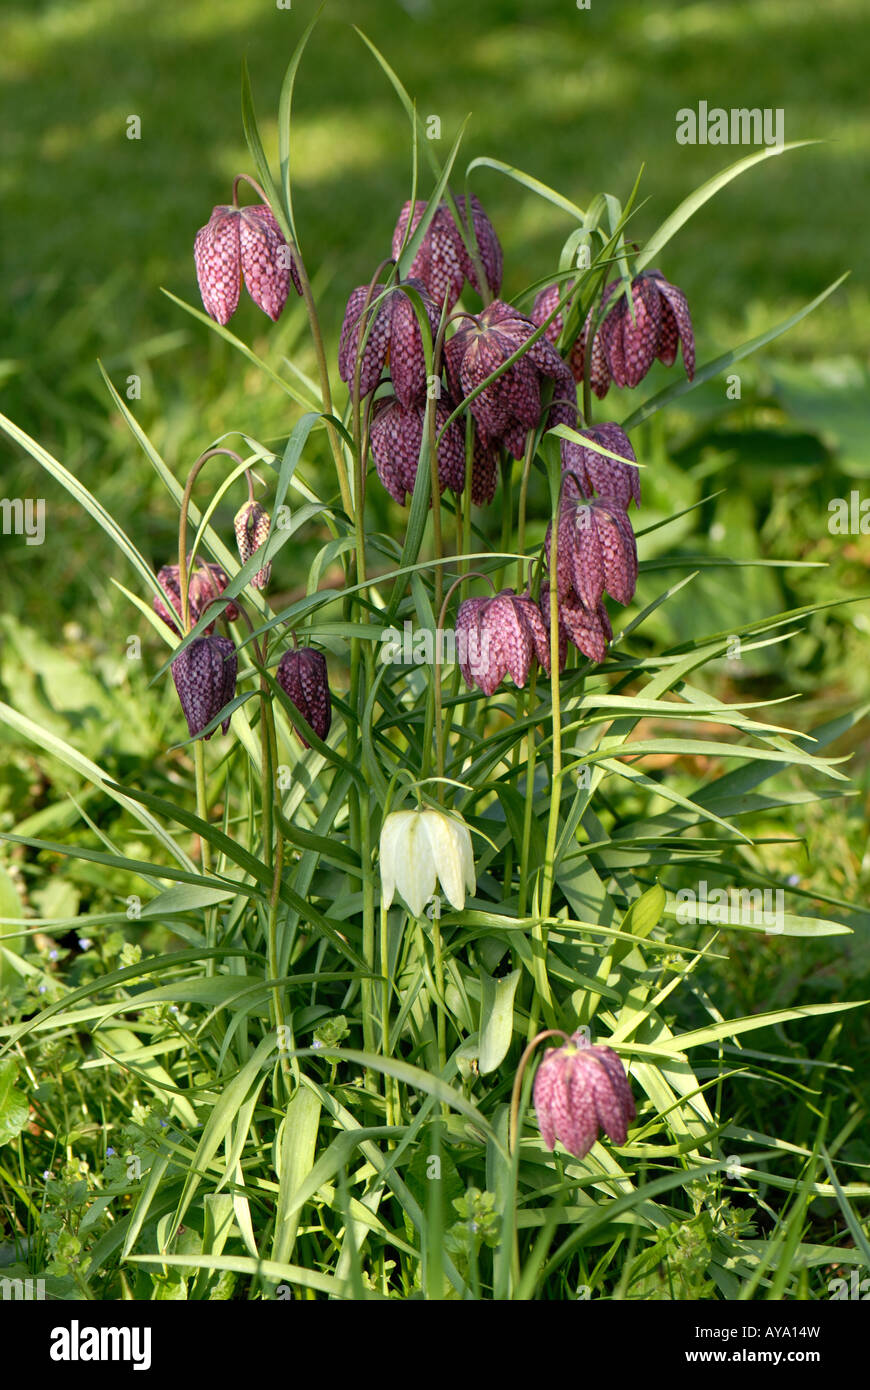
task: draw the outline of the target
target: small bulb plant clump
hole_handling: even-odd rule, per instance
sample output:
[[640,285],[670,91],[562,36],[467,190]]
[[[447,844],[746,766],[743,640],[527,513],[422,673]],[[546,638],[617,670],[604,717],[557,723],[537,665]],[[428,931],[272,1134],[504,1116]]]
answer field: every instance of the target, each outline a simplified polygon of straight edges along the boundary
[[[156,1179],[136,1201],[131,1249],[171,1255],[183,1226],[201,1233],[199,1289],[210,1279],[208,1194],[230,1181],[236,1223],[226,1251],[235,1258],[267,1294],[281,1281],[298,1296],[571,1297],[593,1277],[605,1297],[620,1263],[623,1290],[647,1278],[643,1247],[664,1248],[673,1223],[703,1224],[717,1296],[733,1298],[758,1261],[743,1258],[741,1217],[725,1192],[722,1095],[682,1048],[674,1002],[711,943],[703,926],[675,929],[666,901],[671,862],[692,839],[725,877],[740,871],[725,805],[645,775],[642,756],[671,744],[630,740],[641,717],[716,720],[758,780],[787,762],[836,776],[820,754],[749,711],[707,697],[695,673],[725,650],[722,635],[663,654],[637,644],[645,622],[675,589],[645,572],[637,547],[649,416],[724,368],[695,367],[695,309],[666,274],[682,278],[675,236],[690,216],[761,153],[693,194],[641,244],[638,196],[595,195],[584,209],[497,159],[439,161],[398,78],[377,53],[412,122],[413,186],[405,206],[372,208],[371,276],[343,302],[317,302],[293,209],[290,105],[307,31],[283,84],[277,176],[265,158],[246,75],[242,107],[254,174],[240,174],[191,240],[202,309],[185,308],[282,384],[295,410],[278,450],[253,438],[239,418],[203,450],[172,490],[180,499],[177,554],[156,556],[151,614],[179,700],[176,755],[192,770],[186,788],[143,799],[150,821],[196,833],[195,860],[175,845],[206,965],[207,1009],[171,1045],[195,1051],[194,1080],[172,1071],[181,1130],[192,1106],[203,1129],[188,1144],[192,1166],[154,1236]],[[475,183],[506,177],[518,199],[540,195],[567,226],[562,255],[522,285]],[[243,341],[255,326],[241,286],[272,325],[291,307],[310,331],[286,368],[269,366]],[[693,1047],[731,1036],[700,988]],[[425,640],[410,664],[384,645],[398,623]],[[770,1164],[787,1162],[774,1137],[752,1134]],[[182,1144],[165,1157],[167,1183],[177,1175]],[[250,1176],[264,1143],[275,1168]],[[623,1223],[602,1224],[601,1209],[618,1202]],[[803,935],[821,929],[792,915]],[[196,1082],[207,1058],[214,1081]]]

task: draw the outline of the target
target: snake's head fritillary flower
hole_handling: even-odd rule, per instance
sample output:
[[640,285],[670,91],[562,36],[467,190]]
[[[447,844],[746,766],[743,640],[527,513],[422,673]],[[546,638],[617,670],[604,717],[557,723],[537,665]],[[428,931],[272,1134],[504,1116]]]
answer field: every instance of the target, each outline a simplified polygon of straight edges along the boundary
[[[171,670],[191,738],[199,737],[217,715],[235,695],[237,671],[237,655],[235,646],[228,638],[212,635],[195,639],[172,663]],[[228,717],[221,725],[222,732],[226,734],[230,721]],[[212,738],[211,732],[204,737]]]
[[[589,611],[596,611],[605,592],[625,606],[634,596],[637,576],[637,553],[635,537],[626,511],[610,498],[596,498],[588,502],[580,496],[577,484],[569,474],[565,479],[559,514],[556,571],[560,604],[567,596],[575,595]],[[549,565],[552,528],[548,528],[545,547]]]
[[626,511],[632,499],[638,507],[641,499],[639,470],[623,460],[637,461],[628,437],[617,423],[606,423],[578,431],[583,437],[606,448],[610,453],[619,455],[620,459],[612,459],[594,449],[568,439],[560,440],[562,467],[573,474],[587,499],[597,492],[601,497],[612,498]]
[[467,318],[445,346],[445,364],[452,393],[456,399],[465,398],[520,349],[528,345],[524,354],[471,400],[470,407],[484,444],[500,441],[516,459],[523,456],[528,431],[538,426],[542,415],[541,386],[545,379],[552,379],[554,404],[548,411],[548,424],[572,423],[576,416],[576,390],[570,371],[546,336],[530,341],[536,329],[532,320],[498,299],[475,316]]
[[[585,657],[599,664],[604,661],[608,645],[612,639],[612,629],[607,609],[601,601],[594,609],[588,609],[573,591],[558,600],[559,639],[560,645],[560,670],[564,668],[569,640]],[[549,589],[543,588],[541,596],[541,610],[545,625],[549,632]]]
[[[474,264],[459,228],[446,201],[439,203],[408,273],[422,281],[440,310],[446,295],[448,312],[454,307],[466,281],[480,293],[480,289]],[[503,271],[503,258],[501,246],[491,222],[476,196],[471,196],[472,224],[482,267],[491,295],[500,293]],[[414,204],[406,203],[399,217],[392,239],[392,256],[397,259],[407,236],[413,235],[427,207],[426,201],[419,201]],[[468,206],[465,196],[457,196],[455,202],[466,235],[471,239],[468,223]]]
[[616,1052],[606,1045],[585,1045],[582,1032],[578,1031],[561,1047],[547,1050],[536,1072],[533,1094],[538,1123],[545,1146],[552,1151],[558,1140],[573,1157],[582,1158],[591,1150],[601,1130],[617,1145],[625,1144],[629,1125],[636,1118],[636,1107],[624,1068]]
[[209,315],[221,325],[227,324],[237,309],[242,277],[252,299],[274,322],[281,315],[292,282],[298,295],[302,293],[300,277],[291,250],[270,207],[264,203],[240,208],[226,205],[215,206],[209,221],[197,234],[194,245],[194,254],[197,277],[204,306]]
[[[565,284],[556,283],[539,292],[534,302],[531,312],[531,319],[537,327],[542,326],[559,305],[565,293]],[[566,359],[575,382],[582,382],[584,373],[584,358],[585,344],[584,335],[580,333],[574,342]],[[560,339],[566,319],[573,303],[570,298],[555,315],[544,330],[545,336],[555,347]],[[606,374],[606,364],[601,356],[599,370],[603,367]]]
[[452,907],[458,911],[464,909],[466,893],[475,893],[476,877],[469,829],[459,815],[427,809],[392,812],[385,817],[380,835],[380,864],[383,906],[389,909],[397,890],[415,918],[421,916],[427,902],[434,894],[438,883]]
[[[321,741],[325,740],[331,727],[332,713],[331,697],[326,660],[322,653],[312,648],[301,648],[288,651],[282,657],[276,672],[277,681],[291,702],[301,714]],[[310,748],[310,744],[298,730],[297,735],[305,748]]]
[[470,598],[460,604],[455,623],[459,665],[467,686],[477,685],[485,695],[491,696],[508,673],[517,687],[525,687],[534,658],[549,673],[549,640],[540,609],[528,595],[518,595],[509,588],[490,598]]
[[[396,398],[384,398],[374,404],[370,430],[370,446],[381,482],[394,499],[402,505],[413,492],[416,480],[426,418],[426,401],[416,402],[405,408]],[[438,446],[438,479],[440,493],[448,486],[458,493],[463,489],[465,474],[465,446],[464,431],[456,420],[444,431]],[[445,394],[434,405],[436,431],[440,434],[454,408]]]
[[[631,283],[631,305],[623,292],[603,318],[593,341],[590,380],[593,389],[600,398],[605,395],[612,380],[617,386],[633,388],[646,376],[656,358],[669,367],[675,362],[678,345],[682,348],[683,361],[689,381],[693,379],[695,368],[695,348],[692,321],[685,294],[665,279],[659,270],[641,272]],[[613,282],[605,291],[601,302],[604,309],[620,287],[620,282]],[[583,341],[587,348],[593,316],[598,310],[592,309],[584,327]]]
[[[234,519],[234,530],[240,559],[243,564],[265,544],[270,528],[270,517],[257,501],[249,500],[239,510]],[[268,584],[271,574],[271,561],[256,572],[252,577],[250,582],[255,589],[262,590]]]
[[[192,555],[188,553],[187,560],[189,575],[188,588],[190,617],[192,626],[197,623],[209,605],[219,598],[229,583],[229,578],[221,566],[214,562],[202,563],[198,561],[191,565]],[[156,613],[177,635],[180,631],[180,625],[177,621],[182,615],[179,567],[175,564],[162,566],[157,577],[164,596],[156,595],[152,604]],[[240,614],[236,604],[231,601],[224,608],[223,615],[228,622],[236,621]],[[213,621],[206,628],[203,635],[210,635],[214,628]]]
[[425,394],[427,386],[426,363],[420,323],[415,306],[405,290],[413,290],[420,296],[429,322],[430,342],[437,332],[440,316],[438,309],[419,279],[410,278],[388,289],[378,285],[357,287],[351,294],[346,309],[340,339],[338,363],[340,377],[352,391],[362,334],[362,354],[360,366],[360,396],[365,397],[378,385],[384,368],[388,365],[394,391],[401,404],[408,409]]

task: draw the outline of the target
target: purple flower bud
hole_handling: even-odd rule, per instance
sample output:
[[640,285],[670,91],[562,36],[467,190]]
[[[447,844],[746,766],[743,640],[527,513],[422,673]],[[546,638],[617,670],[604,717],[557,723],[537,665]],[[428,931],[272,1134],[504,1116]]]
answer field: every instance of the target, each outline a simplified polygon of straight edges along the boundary
[[[332,712],[326,660],[322,653],[312,648],[301,648],[288,651],[283,655],[276,671],[277,682],[320,740],[325,740],[331,726]],[[311,746],[301,733],[296,732],[302,744],[307,748]]]
[[[270,516],[256,501],[248,501],[240,508],[234,519],[234,528],[239,555],[243,565],[258,550],[265,544],[270,528]],[[271,561],[254,574],[251,580],[252,586],[259,590],[265,588],[271,575]]]
[[[637,577],[637,554],[635,537],[627,513],[614,501],[605,497],[586,501],[580,497],[578,485],[570,475],[565,479],[559,513],[557,568],[557,585],[560,601],[574,593],[588,610],[596,610],[605,591],[622,604],[628,604],[633,596]],[[551,535],[551,526],[546,535],[545,550],[549,564]]]
[[[212,562],[203,564],[198,561],[191,567],[192,556],[188,553],[187,560],[189,575],[188,592],[191,623],[195,625],[210,604],[219,598],[229,583],[229,578],[221,566]],[[156,576],[164,594],[171,605],[173,613],[159,595],[154,597],[153,606],[155,611],[173,632],[179,635],[179,627],[174,619],[181,617],[181,601],[179,568],[178,564],[163,566]],[[229,623],[239,618],[239,610],[235,602],[229,602],[223,611],[223,615]],[[206,627],[203,635],[210,635],[214,628],[214,621]]]
[[[624,294],[620,293],[612,308],[606,313],[595,336],[589,381],[597,396],[604,397],[612,380],[619,387],[636,387],[646,375],[657,357],[667,366],[674,364],[678,345],[682,346],[683,361],[689,381],[693,379],[695,367],[694,332],[686,298],[682,291],[664,279],[660,271],[651,269],[636,277],[631,284],[631,309]],[[602,302],[604,308],[620,287],[620,282],[613,282],[605,291]],[[594,307],[585,323],[582,341],[586,347],[593,317],[598,312]]]
[[195,267],[203,303],[208,314],[223,326],[227,324],[238,306],[241,277],[255,303],[275,322],[280,316],[289,293],[290,282],[301,295],[301,280],[290,249],[270,208],[265,203],[240,208],[223,205],[215,207],[208,224],[198,231],[194,246]]
[[[414,491],[425,424],[426,407],[424,402],[418,402],[406,408],[396,399],[385,398],[377,401],[373,409],[370,431],[370,446],[381,482],[396,501],[403,505]],[[447,486],[458,492],[464,486],[465,468],[465,450],[464,431],[455,420],[445,432],[438,448],[438,479],[440,493]],[[454,408],[447,397],[434,402],[436,430],[439,434]]]
[[578,1031],[561,1047],[548,1050],[538,1068],[534,1084],[534,1102],[542,1138],[546,1147],[553,1151],[558,1140],[575,1157],[583,1159],[595,1143],[601,1130],[617,1145],[626,1143],[628,1125],[636,1118],[636,1107],[622,1063],[616,1053],[606,1045],[585,1045],[582,1032]]
[[[440,313],[420,280],[409,279],[386,291],[380,286],[361,286],[354,290],[349,299],[341,332],[338,363],[340,377],[352,390],[361,336],[370,320],[371,325],[364,343],[360,371],[360,393],[363,398],[375,389],[388,362],[395,394],[403,406],[409,408],[425,394],[427,385],[426,364],[420,325],[415,306],[404,290],[413,288],[422,298],[433,340],[438,328]],[[371,294],[369,312],[365,313],[365,305]]]
[[549,640],[540,610],[528,595],[519,596],[509,588],[490,598],[471,598],[461,603],[457,614],[456,629],[459,665],[468,688],[476,683],[486,696],[490,696],[508,673],[517,687],[526,687],[533,658],[549,672]]
[[457,400],[466,397],[525,344],[529,344],[527,352],[470,402],[470,407],[484,444],[500,441],[516,459],[523,456],[527,432],[539,425],[542,415],[541,386],[546,377],[554,381],[554,398],[567,399],[570,404],[554,407],[549,414],[549,424],[571,423],[576,416],[576,393],[571,373],[552,344],[544,337],[529,343],[535,327],[531,320],[504,302],[496,300],[472,320],[465,322],[445,345],[445,364],[452,393]]
[[[237,655],[233,642],[221,635],[195,638],[173,662],[171,668],[173,677],[191,737],[197,738],[236,693]],[[221,731],[226,734],[230,721],[228,717],[222,722]]]
[[[473,261],[467,250],[461,233],[446,202],[442,202],[436,210],[410,269],[410,274],[423,282],[440,311],[446,295],[448,312],[453,308],[462,291],[466,280],[480,293]],[[492,224],[476,196],[471,195],[472,222],[478,251],[490,292],[494,295],[500,293],[503,269],[502,250]],[[410,236],[415,231],[427,207],[423,200],[412,205],[406,202],[399,217],[392,239],[392,256],[398,258],[410,223]],[[457,196],[455,201],[460,218],[469,238],[467,202],[465,196]]]
[[[639,470],[628,463],[619,462],[571,440],[561,439],[562,468],[574,474],[584,495],[588,498],[595,492],[602,496],[613,500],[626,511],[632,499],[638,507],[641,501]],[[620,426],[614,423],[607,423],[579,431],[585,438],[595,441],[611,452],[631,460],[636,458],[629,439]]]

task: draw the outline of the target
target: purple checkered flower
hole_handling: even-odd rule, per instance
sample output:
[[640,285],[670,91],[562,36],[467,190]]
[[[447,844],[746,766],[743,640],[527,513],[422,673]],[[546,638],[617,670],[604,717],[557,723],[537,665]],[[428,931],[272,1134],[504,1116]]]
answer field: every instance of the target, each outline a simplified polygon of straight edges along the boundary
[[508,673],[517,687],[526,687],[534,658],[549,673],[549,639],[539,608],[528,594],[520,596],[509,588],[490,598],[470,598],[460,604],[455,627],[460,668],[469,689],[476,683],[485,695],[490,696]]
[[[270,516],[256,501],[250,500],[239,509],[234,519],[234,529],[239,555],[243,565],[248,559],[265,544],[270,528]],[[271,575],[271,561],[255,573],[250,581],[253,587],[259,590],[264,589],[268,583]]]
[[[572,423],[576,417],[576,390],[570,371],[546,336],[529,344],[528,351],[471,401],[470,406],[484,446],[500,441],[516,459],[523,456],[527,432],[540,424],[542,413],[541,386],[545,379],[552,378],[554,405],[549,408],[548,424]],[[529,341],[536,328],[532,321],[501,300],[496,300],[475,317],[469,316],[445,346],[445,362],[450,389],[456,399],[463,399]]]
[[[567,439],[561,439],[561,457],[563,469],[573,475],[585,497],[589,498],[595,493],[615,501],[626,511],[632,499],[638,507],[641,499],[639,470],[628,463],[609,458],[593,449]],[[620,426],[614,423],[606,423],[578,431],[581,435],[625,459],[632,460],[636,458],[629,439]]]
[[[536,327],[540,327],[556,309],[565,292],[565,283],[556,283],[539,292],[535,299],[531,312],[531,318]],[[563,331],[565,318],[570,311],[572,300],[567,302],[545,328],[545,337],[556,347]],[[577,337],[566,360],[574,379],[579,382],[583,380],[583,337]]]
[[582,1158],[591,1150],[601,1130],[617,1145],[625,1145],[629,1124],[636,1118],[636,1107],[624,1068],[616,1052],[606,1045],[587,1045],[579,1030],[561,1047],[547,1050],[536,1072],[533,1091],[535,1107],[542,1138],[546,1147],[553,1151],[558,1140],[573,1157]]
[[[480,289],[473,262],[458,226],[447,203],[443,201],[436,210],[410,269],[410,274],[423,282],[440,310],[446,295],[448,312],[452,309],[460,295],[466,281],[480,294]],[[503,268],[502,250],[492,224],[475,195],[471,195],[472,223],[484,274],[491,294],[498,295],[501,287]],[[403,208],[393,234],[392,255],[398,260],[410,221],[409,238],[416,229],[427,207],[426,201],[418,201],[412,206],[409,201]],[[466,197],[458,196],[455,201],[461,221],[469,238]]]
[[[191,738],[198,738],[222,709],[235,697],[237,671],[237,655],[235,646],[228,638],[213,635],[194,639],[172,663],[171,670]],[[230,721],[227,717],[220,726],[223,734],[227,733]],[[212,737],[210,733],[205,736],[207,741]]]
[[[331,696],[328,681],[327,663],[322,653],[312,648],[298,648],[286,652],[282,657],[276,672],[276,680],[291,702],[310,726],[319,739],[325,740],[331,726],[332,715]],[[311,745],[300,732],[296,731],[301,743],[308,749]]]
[[[605,592],[625,606],[632,600],[637,580],[637,553],[635,537],[626,511],[610,498],[598,498],[588,501],[579,496],[579,487],[570,475],[566,475],[560,504],[556,571],[559,602],[575,595],[589,611],[596,611]],[[551,526],[546,535],[545,548],[548,564],[550,556]]]
[[[593,340],[590,367],[590,383],[598,398],[604,398],[612,380],[617,386],[633,388],[644,378],[657,358],[667,366],[673,365],[680,345],[687,377],[692,381],[695,369],[695,352],[693,327],[686,297],[680,289],[668,282],[658,270],[649,270],[636,277],[631,284],[631,309],[625,294],[620,294],[612,308],[605,315]],[[602,301],[603,309],[620,287],[620,282],[613,282],[605,291]],[[585,352],[595,308],[587,319],[581,340]]]
[[[214,562],[203,563],[198,561],[191,565],[192,555],[188,553],[187,560],[189,575],[188,592],[191,624],[195,625],[211,603],[219,599],[229,582],[229,578],[221,566]],[[165,597],[171,605],[171,609],[159,594],[153,598],[153,609],[173,632],[180,636],[180,627],[175,621],[181,617],[181,602],[179,565],[164,565],[158,573],[157,578]],[[222,614],[229,623],[239,618],[239,610],[235,602],[228,602]],[[208,636],[214,631],[213,621],[206,628],[203,635]]]
[[197,234],[194,247],[196,273],[204,306],[209,315],[221,325],[227,325],[238,305],[242,277],[252,299],[274,322],[280,317],[292,282],[298,295],[302,292],[299,274],[290,248],[270,207],[264,203],[241,208],[222,204],[214,208],[210,220]]
[[[338,359],[340,376],[352,390],[362,331],[364,342],[360,372],[360,396],[365,397],[378,385],[384,368],[388,365],[395,394],[403,406],[409,408],[425,394],[427,386],[426,364],[420,325],[414,304],[405,291],[410,288],[420,295],[429,320],[430,333],[433,340],[438,329],[440,313],[421,280],[411,278],[385,291],[382,286],[360,286],[352,292],[348,301],[341,333]],[[368,299],[369,311],[364,311]]]
[[[370,431],[370,446],[381,482],[394,499],[403,505],[414,489],[425,425],[426,409],[425,402],[416,402],[405,408],[396,398],[385,398],[376,402],[373,410]],[[463,489],[465,474],[465,448],[464,431],[456,420],[446,430],[438,447],[438,481],[441,494],[447,486],[459,493]],[[454,408],[446,395],[434,403],[436,431],[440,433]]]

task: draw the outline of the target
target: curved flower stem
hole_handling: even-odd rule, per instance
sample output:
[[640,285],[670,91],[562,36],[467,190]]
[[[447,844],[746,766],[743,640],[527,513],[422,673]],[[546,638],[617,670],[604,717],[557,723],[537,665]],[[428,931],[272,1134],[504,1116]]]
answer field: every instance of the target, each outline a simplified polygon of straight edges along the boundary
[[536,1046],[544,1039],[551,1036],[561,1036],[566,1043],[571,1041],[569,1037],[562,1029],[550,1028],[537,1033],[526,1046],[518,1065],[513,1085],[509,1120],[508,1149],[509,1154],[513,1155],[515,1150],[518,1136],[519,1112],[522,1082],[526,1066]]
[[[291,238],[288,242],[292,249],[293,258],[309,320],[309,325],[320,379],[322,412],[325,417],[331,415],[333,411],[329,374],[322,333],[309,279],[299,248]],[[324,419],[336,470],[342,506],[349,518],[353,517],[353,508],[346,468],[339,435],[331,419]],[[271,207],[268,197],[259,183],[247,174],[236,176],[233,187],[234,205],[237,205],[237,193],[239,181],[244,180],[255,190],[266,205]]]

